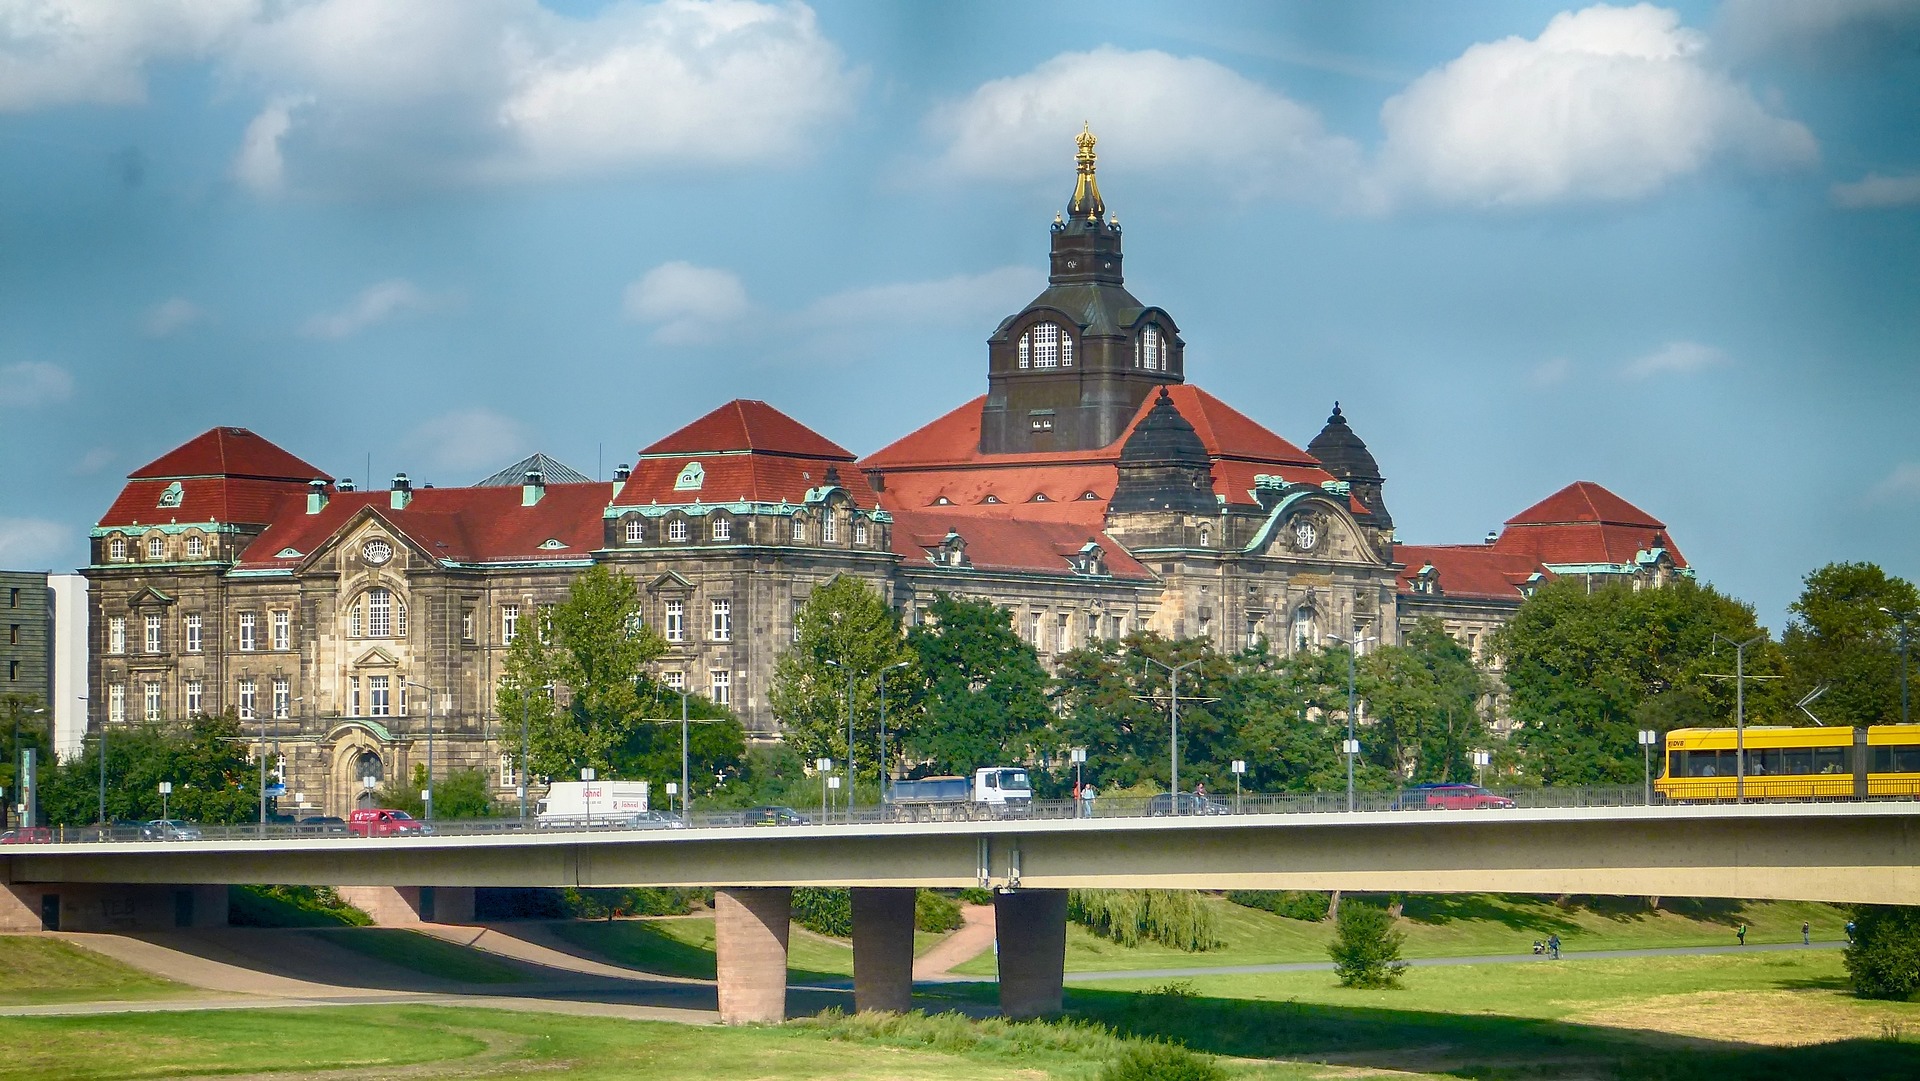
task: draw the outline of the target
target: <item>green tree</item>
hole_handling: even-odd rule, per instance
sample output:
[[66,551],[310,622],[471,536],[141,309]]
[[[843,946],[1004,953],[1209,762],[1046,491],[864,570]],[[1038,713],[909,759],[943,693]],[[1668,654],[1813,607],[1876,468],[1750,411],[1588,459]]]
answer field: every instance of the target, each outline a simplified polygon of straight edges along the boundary
[[1448,633],[1436,618],[1422,620],[1401,645],[1378,648],[1361,661],[1360,689],[1372,720],[1364,742],[1367,757],[1397,781],[1470,781],[1474,776],[1468,752],[1486,742],[1485,726],[1477,710],[1487,684],[1471,653]]
[[632,741],[647,712],[642,701],[644,666],[665,653],[665,643],[641,619],[637,588],[632,578],[597,564],[574,579],[565,602],[534,612],[508,649],[498,696],[499,713],[508,721],[526,715],[530,734],[530,773],[551,777],[569,777],[590,766],[612,778],[618,752]]
[[1394,988],[1400,986],[1401,976],[1407,966],[1402,956],[1405,934],[1393,926],[1393,918],[1387,910],[1371,903],[1351,899],[1340,905],[1336,919],[1336,935],[1328,949],[1342,986],[1366,988]]
[[[1010,611],[989,601],[967,601],[940,594],[929,608],[929,621],[908,631],[907,642],[916,654],[918,671],[926,674],[925,688],[918,693],[918,718],[903,746],[911,757],[925,761],[933,772],[969,775],[978,766],[1022,759],[1035,736],[1044,731],[1051,714],[1046,697],[1047,677],[1033,648],[1015,634]],[[910,685],[903,679],[898,684],[904,690]]]
[[[160,781],[172,782],[173,791],[164,803],[171,817],[212,824],[238,824],[257,820],[259,804],[258,766],[246,760],[247,743],[235,714],[229,713],[167,724],[115,727],[107,741],[107,815],[110,820],[141,820],[161,817]],[[41,804],[49,823],[81,826],[97,821],[99,762],[97,736],[80,755],[42,774]]]
[[[1214,708],[1231,718],[1236,746],[1234,756],[1247,761],[1248,772],[1243,781],[1250,790],[1264,792],[1300,792],[1329,790],[1345,786],[1345,763],[1338,747],[1345,736],[1346,662],[1344,650],[1307,650],[1286,658],[1276,658],[1262,648],[1240,655],[1236,676],[1227,683],[1222,702]],[[1366,774],[1356,779],[1366,783]]]
[[1920,988],[1920,908],[1908,906],[1859,905],[1852,908],[1853,938],[1843,957],[1855,993],[1860,997],[1906,1001]]
[[1899,718],[1900,694],[1899,616],[1920,621],[1920,592],[1907,580],[1889,575],[1873,563],[1831,563],[1805,576],[1803,592],[1790,608],[1792,617],[1780,641],[1790,675],[1786,692],[1796,699],[1822,685],[1829,687],[1812,710],[1827,724],[1854,727],[1893,722]]
[[[1642,768],[1636,730],[1733,725],[1735,712],[1735,680],[1734,651],[1723,639],[1741,642],[1763,634],[1751,607],[1684,578],[1663,588],[1634,590],[1623,584],[1591,588],[1575,578],[1548,583],[1525,602],[1511,621],[1492,636],[1491,647],[1502,658],[1524,766],[1550,785],[1639,783]],[[1760,678],[1746,683],[1747,721],[1779,721],[1790,708],[1778,679]],[[1747,650],[1745,671],[1748,676],[1778,677],[1783,667],[1778,649],[1764,641]]]
[[[915,655],[901,634],[899,617],[869,582],[850,576],[841,576],[814,590],[799,613],[798,640],[776,660],[770,696],[773,711],[785,727],[786,739],[806,762],[823,756],[845,763],[847,751],[849,677],[851,673],[852,717],[857,768],[868,774],[876,773],[878,745],[878,689],[881,670],[889,669],[889,732],[912,729],[911,709],[900,709],[899,688],[911,688],[918,679],[913,670]],[[906,669],[891,670],[902,661]]]
[[1165,788],[1170,782],[1171,680],[1165,666],[1188,665],[1179,676],[1181,786],[1185,790],[1202,781],[1218,790],[1233,783],[1227,767],[1237,747],[1228,714],[1219,707],[1235,674],[1235,661],[1214,651],[1203,639],[1170,640],[1151,632],[1135,633],[1118,642],[1101,640],[1065,654],[1058,660],[1053,692],[1060,715],[1061,743],[1088,748],[1087,775],[1099,783],[1129,786],[1147,781]]
[[[456,820],[496,816],[501,811],[493,800],[489,776],[481,769],[452,770],[436,780],[433,790],[435,808],[434,817],[438,820]],[[421,795],[427,786],[427,773],[425,763],[415,763],[406,784],[393,781],[377,790],[375,796],[380,806],[404,811],[417,818],[425,818],[425,805]]]
[[[664,784],[681,778],[682,730],[680,722],[682,701],[680,693],[663,684],[645,678],[639,682],[638,705],[641,723],[633,725],[625,742],[613,750],[614,770],[621,778],[650,781],[653,801],[663,810],[667,803]],[[688,780],[696,796],[710,795],[719,784],[739,772],[746,751],[744,729],[730,710],[696,694],[686,695]]]

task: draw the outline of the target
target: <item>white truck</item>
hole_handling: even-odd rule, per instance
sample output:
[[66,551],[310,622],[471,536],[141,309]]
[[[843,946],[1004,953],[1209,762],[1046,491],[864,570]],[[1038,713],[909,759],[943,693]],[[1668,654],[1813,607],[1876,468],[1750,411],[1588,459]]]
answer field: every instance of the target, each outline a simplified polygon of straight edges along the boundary
[[649,820],[649,783],[644,781],[596,781],[556,781],[551,784],[546,795],[537,803],[537,824],[542,828],[617,826],[641,824]]
[[1025,817],[1031,813],[1032,792],[1028,772],[1021,767],[994,766],[976,769],[973,777],[943,776],[893,782],[889,789],[888,806],[891,818],[909,821],[946,821],[986,818]]

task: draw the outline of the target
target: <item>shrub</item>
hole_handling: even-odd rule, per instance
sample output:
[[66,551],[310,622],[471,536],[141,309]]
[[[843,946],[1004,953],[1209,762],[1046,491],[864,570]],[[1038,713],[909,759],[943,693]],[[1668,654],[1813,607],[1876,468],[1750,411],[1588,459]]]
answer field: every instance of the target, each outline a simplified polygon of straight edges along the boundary
[[801,887],[792,891],[792,918],[806,928],[819,934],[840,938],[851,938],[853,924],[850,890],[843,888],[827,888]]
[[612,918],[616,916],[684,915],[710,901],[712,891],[680,888],[637,887],[633,888],[565,888],[559,891],[560,909],[568,917],[589,919]]
[[1068,918],[1086,927],[1093,933],[1129,947],[1137,947],[1143,939],[1191,952],[1201,952],[1217,946],[1215,913],[1203,904],[1198,891],[1117,889],[1113,890],[1073,890],[1069,893]]
[[365,926],[373,922],[364,912],[342,900],[333,888],[324,886],[273,885],[229,886],[229,922],[236,926],[277,927]]
[[1844,960],[1855,994],[1864,998],[1896,1000],[1909,1000],[1920,987],[1920,908],[1903,906],[1858,905],[1851,910],[1855,927],[1852,944],[1845,950]]
[[1130,1046],[1108,1064],[1099,1075],[1099,1081],[1225,1081],[1226,1073],[1212,1058],[1198,1054],[1176,1044],[1149,1042]]
[[929,890],[919,890],[916,895],[915,914],[915,926],[918,931],[933,933],[942,933],[958,929],[964,922],[959,905],[952,899]]
[[960,902],[971,905],[991,905],[995,899],[992,890],[976,886],[963,888],[957,892],[957,896]]
[[1264,911],[1287,918],[1318,923],[1326,918],[1330,905],[1330,895],[1324,892],[1308,891],[1237,890],[1226,893],[1227,900],[1235,904]]
[[1399,986],[1401,975],[1407,966],[1400,956],[1405,934],[1393,927],[1390,914],[1378,906],[1349,898],[1340,907],[1336,923],[1336,936],[1328,948],[1342,986],[1367,988],[1390,988]]

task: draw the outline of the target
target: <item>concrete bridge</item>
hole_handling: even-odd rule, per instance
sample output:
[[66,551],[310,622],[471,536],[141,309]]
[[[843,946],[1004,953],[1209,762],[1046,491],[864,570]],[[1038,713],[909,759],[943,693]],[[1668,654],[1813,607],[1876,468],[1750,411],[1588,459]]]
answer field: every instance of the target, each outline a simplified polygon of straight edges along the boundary
[[0,929],[135,929],[225,922],[225,884],[334,885],[382,915],[455,922],[471,919],[473,886],[715,886],[721,1013],[730,1022],[784,1017],[789,899],[794,886],[845,886],[853,889],[856,1005],[863,1009],[907,1009],[911,987],[914,887],[986,886],[996,889],[1002,1010],[1013,1017],[1054,1013],[1062,1003],[1067,889],[1119,887],[1654,895],[1920,904],[1920,802],[1891,802],[1287,814],[571,832],[525,831],[459,836],[233,838],[192,842],[46,844],[0,848]]

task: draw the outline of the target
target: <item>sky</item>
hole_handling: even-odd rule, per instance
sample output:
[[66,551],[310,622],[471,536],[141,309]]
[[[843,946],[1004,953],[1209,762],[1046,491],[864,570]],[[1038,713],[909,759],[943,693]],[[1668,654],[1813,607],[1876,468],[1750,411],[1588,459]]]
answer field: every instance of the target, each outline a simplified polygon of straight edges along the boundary
[[732,397],[761,398],[863,455],[985,390],[986,335],[1043,287],[1049,224],[1071,194],[1074,135],[1092,125],[1106,206],[1126,227],[1128,287],[1179,322],[1189,378],[1304,447],[1337,400],[1379,461],[1401,540],[1470,543],[1568,482],[1596,480],[1662,520],[1697,572],[1780,630],[1804,574],[1832,560],[1865,560],[1920,578],[1920,0],[1749,0],[1661,5],[1326,3],[601,3],[522,0],[0,0],[0,566],[72,569],[126,473],[214,425],[247,426],[337,477],[466,485],[537,449],[601,478],[643,446]]

